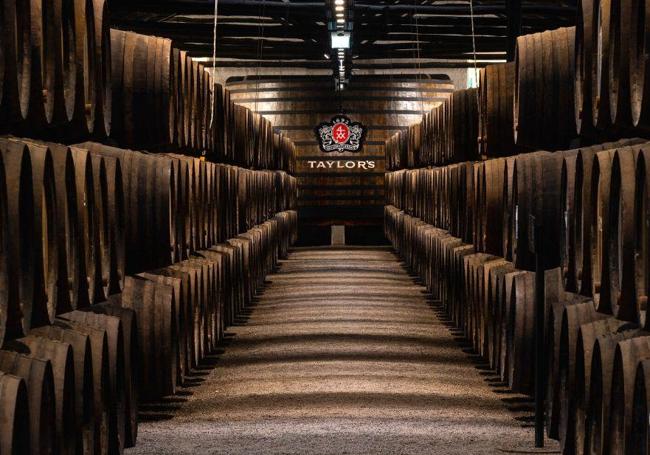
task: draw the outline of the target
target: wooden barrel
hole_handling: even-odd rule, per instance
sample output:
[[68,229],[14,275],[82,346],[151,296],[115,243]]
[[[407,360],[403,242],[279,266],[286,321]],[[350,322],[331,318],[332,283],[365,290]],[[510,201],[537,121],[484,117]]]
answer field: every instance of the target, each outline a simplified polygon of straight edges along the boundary
[[[609,85],[610,77],[608,73],[610,69],[611,15],[613,2],[609,0],[600,0],[591,7],[594,9],[591,22],[588,27],[592,35],[589,39],[592,44],[592,54],[587,61],[590,65],[586,70],[586,77],[590,79],[591,98],[586,101],[591,103],[590,111],[592,116],[590,120],[592,125],[599,129],[605,129],[611,127],[610,101],[609,97],[610,91]],[[576,36],[576,45],[578,45],[577,38]]]
[[453,139],[453,151],[454,155],[452,161],[457,162],[469,161],[478,159],[479,154],[478,147],[478,89],[467,89],[455,91],[452,96],[452,104],[453,108],[452,115]]
[[575,383],[576,352],[579,329],[581,325],[604,319],[606,316],[596,312],[592,301],[565,306],[562,318],[559,341],[559,352],[557,376],[559,381],[558,394],[559,412],[558,435],[562,445],[568,451],[573,450],[574,438],[572,432],[571,419],[575,404],[574,397],[576,393],[576,388],[580,386]]
[[638,328],[632,324],[609,317],[594,322],[582,325],[579,330],[577,341],[575,371],[575,392],[570,398],[570,405],[566,414],[568,427],[566,431],[567,437],[572,434],[574,438],[574,443],[566,442],[564,447],[573,447],[576,454],[582,455],[586,453],[587,434],[587,417],[589,413],[589,402],[592,370],[592,357],[597,338],[617,333],[630,338],[638,332]]
[[30,425],[28,398],[28,394],[24,379],[20,377],[2,372],[0,372],[0,404],[0,415],[4,424],[3,431],[0,435],[0,450],[4,453],[32,453],[30,448],[31,436],[29,431]]
[[114,248],[111,244],[111,219],[109,203],[109,192],[108,181],[106,165],[103,157],[99,155],[91,156],[91,162],[93,174],[93,183],[96,224],[96,246],[98,251],[95,256],[96,259],[93,265],[96,282],[96,286],[102,287],[102,296],[108,296],[111,289],[111,263],[113,259],[111,255]]
[[562,217],[560,239],[560,248],[562,276],[564,286],[567,292],[577,292],[577,270],[576,237],[575,231],[577,222],[579,223],[575,209],[576,189],[576,164],[578,153],[576,150],[576,153],[564,154],[562,165],[560,197],[560,208]]
[[[67,331],[76,331],[87,337],[90,342],[92,369],[92,407],[84,408],[84,413],[92,412],[94,432],[92,440],[88,437],[84,437],[84,448],[91,441],[94,445],[94,453],[107,453],[109,449],[109,420],[111,393],[111,378],[108,342],[108,337],[105,330],[96,328],[86,324],[66,319],[57,319],[54,324],[55,327]],[[84,427],[81,431],[85,431],[92,427]],[[86,451],[93,453],[93,449]]]
[[517,39],[517,49],[515,62],[516,86],[514,100],[514,133],[516,143],[524,146],[558,150],[566,148],[575,136],[575,129],[571,121],[574,117],[573,90],[575,28],[561,28],[557,30],[522,36]]
[[642,41],[633,41],[632,36],[637,32],[636,21],[645,16],[637,16],[637,11],[633,11],[631,3],[624,0],[614,0],[611,2],[610,19],[609,51],[610,55],[608,73],[609,79],[608,83],[609,91],[610,112],[612,123],[622,127],[628,127],[632,125],[632,115],[630,77],[630,65],[632,61],[632,55]]
[[588,302],[587,298],[576,294],[565,292],[562,283],[562,273],[559,267],[545,272],[545,304],[546,308],[545,325],[545,343],[547,347],[547,365],[546,418],[547,433],[550,438],[558,439],[558,429],[560,418],[560,386],[559,377],[560,345],[564,313],[567,306]]
[[74,0],[55,0],[52,4],[52,10],[54,34],[56,38],[53,44],[55,59],[53,124],[58,127],[64,126],[72,120],[74,112],[76,89],[77,56],[75,42],[76,38],[75,21]]
[[575,240],[575,245],[577,261],[576,274],[576,284],[581,294],[589,297],[593,297],[591,277],[591,270],[592,266],[591,257],[591,252],[593,243],[592,228],[591,224],[593,215],[593,210],[591,200],[592,176],[593,165],[596,151],[591,149],[583,149],[578,154],[576,165],[575,190],[574,189],[575,199],[574,208],[576,213]]
[[117,294],[109,297],[108,301],[94,305],[87,310],[100,315],[105,315],[119,319],[122,327],[124,352],[125,402],[125,448],[130,447],[134,447],[136,442],[138,429],[138,403],[139,403],[137,378],[139,369],[137,358],[139,343],[137,318],[135,312],[131,309],[121,306],[122,294]]
[[[124,187],[125,236],[125,247],[129,253],[125,267],[127,273],[135,273],[169,264],[174,256],[175,248],[175,200],[174,161],[166,157],[161,157],[102,145],[95,143],[84,143],[79,146],[101,155],[119,159]],[[150,230],[145,230],[144,226],[156,226],[152,234]]]
[[95,431],[94,400],[94,384],[91,346],[89,336],[73,329],[66,329],[55,325],[51,325],[32,330],[30,336],[66,343],[72,347],[75,379],[74,384],[75,388],[74,397],[74,419],[73,436],[65,437],[72,439],[76,445],[78,453],[92,453],[95,447],[94,436]]
[[13,0],[4,3],[2,41],[3,39],[3,59],[5,63],[3,70],[2,94],[0,104],[0,111],[7,124],[14,124],[28,117],[31,88],[31,49],[30,44],[31,26],[29,18],[31,17],[31,0]]
[[610,413],[608,425],[609,443],[605,448],[611,454],[623,454],[634,452],[631,442],[632,403],[637,366],[640,361],[650,359],[650,337],[645,332],[644,336],[619,341],[615,351],[612,375],[612,381],[610,401]]
[[203,284],[202,269],[195,267],[188,267],[185,262],[172,265],[165,269],[183,277],[187,285],[185,304],[181,309],[182,317],[186,324],[180,328],[181,338],[185,340],[186,346],[185,350],[187,354],[186,371],[196,367],[201,360],[199,323]]
[[124,353],[124,339],[121,319],[116,317],[84,311],[75,311],[61,315],[64,319],[107,332],[109,372],[109,442],[110,451],[122,451],[125,445],[126,427],[126,387],[133,379],[126,376]]
[[481,134],[480,143],[480,154],[491,157],[508,156],[518,153],[520,149],[515,144],[513,130],[513,110],[512,105],[515,94],[515,66],[513,62],[504,64],[490,65],[481,71],[479,94],[481,102],[480,130]]
[[50,363],[52,367],[54,390],[55,423],[56,443],[53,448],[57,453],[73,455],[77,451],[75,435],[77,431],[76,406],[75,366],[73,358],[73,347],[67,343],[31,335],[6,344],[5,348],[22,354],[26,356]]
[[176,300],[173,287],[165,283],[162,279],[167,277],[158,276],[156,281],[134,277],[127,278],[126,286],[122,296],[121,302],[124,307],[133,309],[137,313],[140,351],[138,357],[138,363],[140,367],[140,396],[146,401],[156,400],[175,393],[177,375],[178,343],[176,330],[177,320]]
[[7,193],[7,232],[10,239],[19,239],[8,242],[7,266],[8,278],[8,301],[7,324],[5,338],[12,339],[25,334],[30,328],[45,325],[49,322],[46,291],[43,278],[42,257],[43,248],[41,235],[37,236],[34,218],[37,208],[42,215],[43,206],[34,204],[32,167],[29,149],[23,144],[11,141],[0,140],[0,152],[2,156],[7,187],[14,189]]
[[177,368],[177,374],[176,383],[180,384],[185,381],[185,377],[191,369],[191,358],[189,322],[191,315],[191,310],[192,300],[194,290],[192,286],[192,274],[172,269],[168,266],[167,268],[159,269],[141,274],[146,279],[159,281],[160,280],[166,284],[171,285],[174,289],[174,297],[176,304],[176,310],[177,322],[176,320],[177,348],[178,358],[176,362]]
[[78,209],[75,169],[74,161],[69,147],[53,143],[47,143],[52,158],[56,193],[56,212],[58,244],[58,250],[60,278],[67,278],[59,280],[58,288],[59,293],[64,292],[68,295],[60,298],[57,304],[58,312],[67,312],[78,307],[88,305],[87,288],[87,278],[85,274],[84,250],[79,228]]
[[646,455],[650,450],[649,438],[648,431],[649,431],[647,417],[650,412],[650,361],[644,360],[639,363],[636,374],[633,398],[633,404],[631,422],[631,432],[630,447],[634,447],[640,454]]
[[31,90],[28,116],[25,125],[21,125],[21,129],[39,134],[41,129],[49,127],[52,123],[54,115],[56,59],[56,41],[60,38],[57,34],[53,2],[45,0],[31,0],[29,21],[31,26],[30,42],[31,62]]
[[506,340],[508,360],[507,361],[508,383],[512,390],[523,393],[531,393],[533,384],[533,376],[529,366],[529,360],[533,354],[533,334],[534,274],[530,273],[516,274],[512,280],[509,308],[507,310],[507,336]]
[[610,434],[609,429],[614,358],[618,343],[622,340],[632,339],[641,335],[633,331],[624,331],[620,333],[613,333],[599,336],[594,344],[591,371],[591,382],[589,388],[588,414],[586,420],[585,453],[605,453],[609,445]]
[[[0,302],[0,343],[4,343],[6,334],[11,332],[11,328],[8,326],[10,322],[9,313],[15,312],[18,306],[18,288],[15,282],[10,282],[10,277],[15,277],[15,275],[10,269],[10,262],[7,254],[0,255],[0,288],[5,293],[5,297]],[[2,220],[8,220],[8,200],[4,163],[0,154],[0,216]],[[8,222],[0,222],[0,248],[4,251],[9,252],[9,231]],[[16,324],[12,320],[11,325]]]
[[49,453],[58,443],[55,427],[56,423],[55,394],[53,374],[50,362],[27,356],[12,351],[0,350],[0,371],[23,379],[27,387],[27,401],[22,403],[28,404],[30,447],[30,454]]
[[611,308],[612,313],[619,319],[638,323],[641,309],[638,298],[635,261],[636,248],[635,241],[636,235],[634,230],[639,229],[639,221],[635,220],[636,196],[636,181],[631,177],[636,175],[636,149],[630,148],[616,150],[613,158],[609,191],[609,213],[605,213],[605,223],[608,227],[607,236],[604,240],[602,260],[603,281],[600,299],[602,308]]
[[575,67],[574,90],[574,110],[576,127],[576,131],[579,135],[588,131],[592,125],[591,121],[593,117],[592,108],[592,82],[591,71],[594,66],[592,62],[595,52],[594,34],[593,29],[595,15],[594,12],[594,2],[590,0],[579,0],[577,3],[577,18],[575,40]]
[[641,228],[641,226],[647,226],[650,221],[650,177],[650,155],[644,146],[639,154],[636,165],[636,182],[634,214],[634,219],[636,222],[634,233],[634,245],[636,246],[635,257],[635,284],[636,294],[635,298],[638,315],[639,324],[647,330],[649,321],[647,315],[647,307],[648,291],[650,287],[650,281],[648,278],[650,244],[646,229]]
[[68,134],[72,140],[78,140],[86,137],[94,132],[97,94],[96,78],[97,70],[95,39],[95,14],[93,0],[75,0],[74,4],[75,16],[75,44],[77,60],[75,105],[73,119],[69,126]]
[[[100,231],[101,210],[96,199],[95,190],[95,176],[93,170],[93,161],[89,151],[78,147],[70,147],[75,167],[75,176],[77,199],[77,212],[79,224],[79,229],[84,261],[84,267],[88,297],[88,302],[92,304],[104,300],[104,295],[101,277],[101,254]],[[100,181],[105,177],[105,173],[97,176],[100,180],[99,187],[105,186],[105,182]],[[80,301],[78,306],[82,306]]]
[[112,157],[102,157],[106,168],[108,194],[107,201],[108,239],[108,249],[102,248],[105,253],[109,258],[108,262],[109,270],[107,278],[108,284],[105,289],[106,295],[109,295],[120,292],[124,288],[126,252],[125,245],[125,212],[124,187],[120,161]]
[[[113,118],[124,117],[124,121],[115,124],[112,136],[122,145],[128,147],[160,147],[171,143],[169,122],[161,124],[160,119],[168,116],[171,105],[170,101],[171,89],[169,82],[171,78],[171,41],[165,58],[162,54],[162,46],[158,43],[164,39],[130,32],[125,32],[112,29],[111,34],[111,41],[118,45],[112,53],[111,62],[114,67],[113,76],[114,92],[113,96],[114,108]],[[163,81],[166,85],[163,92]]]
[[95,72],[89,75],[95,79],[96,94],[95,109],[95,113],[94,136],[98,138],[110,136],[111,132],[112,106],[112,60],[111,43],[110,14],[107,0],[93,0],[94,40],[94,46],[92,50],[94,52]]
[[[170,373],[175,377],[159,381],[164,384],[168,383],[174,385],[169,387],[174,389],[176,384],[180,384],[184,381],[185,369],[185,358],[187,354],[181,333],[185,333],[185,328],[184,307],[188,298],[186,289],[188,285],[189,277],[178,274],[175,276],[165,269],[159,269],[152,272],[147,272],[137,275],[149,281],[169,286],[173,289],[173,299],[174,307],[170,308],[173,318],[169,326],[169,340],[171,355],[169,352],[158,354],[164,356],[169,355],[170,359],[159,362],[164,365],[170,364]],[[144,287],[142,283],[136,282],[132,286]],[[162,309],[167,311],[167,305]]]
[[[54,172],[54,163],[48,144],[23,140],[11,139],[27,146],[30,156],[32,174],[34,209],[34,236],[41,239],[42,251],[33,250],[34,261],[38,266],[36,272],[40,277],[34,276],[36,287],[45,285],[45,290],[49,320],[52,321],[57,313],[65,311],[69,306],[67,287],[68,278],[65,264],[61,259],[65,247],[60,231],[63,227],[58,220],[57,201],[58,197]],[[37,284],[43,279],[43,285]],[[35,247],[40,244],[34,243]]]
[[535,256],[530,250],[529,240],[532,228],[531,223],[536,215],[538,204],[537,198],[544,190],[543,170],[544,171],[543,159],[550,154],[546,152],[536,152],[518,156],[514,165],[513,174],[513,205],[514,209],[513,224],[510,231],[514,237],[512,241],[513,249],[513,261],[516,267],[525,270],[534,270]]

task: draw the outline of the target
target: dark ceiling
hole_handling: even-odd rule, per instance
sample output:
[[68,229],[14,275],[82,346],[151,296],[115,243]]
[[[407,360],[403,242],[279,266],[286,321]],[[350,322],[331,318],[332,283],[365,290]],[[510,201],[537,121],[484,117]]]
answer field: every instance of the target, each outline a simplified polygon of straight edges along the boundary
[[[352,29],[352,46],[349,57],[354,68],[377,69],[445,66],[440,60],[449,60],[449,66],[469,66],[473,51],[469,0],[346,0],[350,11],[348,20]],[[217,66],[330,68],[333,64],[326,56],[331,54],[327,12],[332,10],[333,1],[281,0],[219,0]],[[187,49],[195,56],[212,57],[214,1],[196,0],[112,0],[112,19],[116,27],[175,39],[177,47]],[[474,0],[474,10],[477,57],[482,60],[503,59],[512,43],[512,34],[520,27],[523,34],[575,24],[575,2],[558,1]]]

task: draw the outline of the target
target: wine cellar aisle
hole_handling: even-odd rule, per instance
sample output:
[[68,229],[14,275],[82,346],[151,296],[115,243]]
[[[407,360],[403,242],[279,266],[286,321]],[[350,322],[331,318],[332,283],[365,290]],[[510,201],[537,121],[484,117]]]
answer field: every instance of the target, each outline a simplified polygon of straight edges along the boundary
[[128,454],[253,453],[314,454],[466,454],[469,445],[472,453],[499,453],[501,449],[511,449],[529,439],[533,405],[526,396],[511,394],[491,370],[466,347],[422,286],[416,283],[390,248],[296,248],[267,281],[247,316],[228,331],[224,350],[211,358],[174,399],[143,407],[138,446]]

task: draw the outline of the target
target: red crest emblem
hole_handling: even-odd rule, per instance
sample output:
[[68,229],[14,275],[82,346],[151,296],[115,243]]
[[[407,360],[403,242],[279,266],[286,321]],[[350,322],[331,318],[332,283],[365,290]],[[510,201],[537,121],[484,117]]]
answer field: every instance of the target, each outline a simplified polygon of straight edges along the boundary
[[342,115],[338,115],[329,122],[320,124],[315,131],[321,150],[326,153],[337,151],[338,152],[359,152],[362,148],[366,133],[366,129],[360,122],[353,122],[346,116]]

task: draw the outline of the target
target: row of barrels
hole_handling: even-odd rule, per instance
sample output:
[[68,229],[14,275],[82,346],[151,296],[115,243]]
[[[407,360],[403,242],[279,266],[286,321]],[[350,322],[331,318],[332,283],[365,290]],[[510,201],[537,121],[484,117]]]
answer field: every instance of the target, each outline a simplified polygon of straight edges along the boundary
[[169,39],[112,29],[110,33],[112,46],[113,130],[111,137],[123,147],[159,151],[180,150],[196,154],[203,153],[212,161],[262,169],[280,169],[293,172],[294,146],[285,135],[273,131],[271,123],[262,116],[234,103],[231,99],[229,91],[215,81],[211,69],[190,56],[187,52],[176,48]]
[[[641,388],[642,379],[636,380],[637,364],[649,355],[637,345],[646,343],[648,275],[647,209],[649,194],[647,184],[649,148],[643,141],[633,139],[563,152],[539,152],[476,163],[466,163],[433,170],[405,171],[389,174],[392,200],[406,205],[402,217],[413,215],[413,222],[424,232],[440,230],[479,257],[491,261],[505,261],[507,268],[525,274],[533,272],[536,256],[529,246],[534,225],[542,224],[540,250],[542,265],[547,272],[546,309],[548,376],[547,416],[549,436],[561,439],[565,453],[640,453],[631,438],[639,431],[647,435],[647,420],[631,417],[638,408],[648,409],[644,388],[633,401],[634,384]],[[469,319],[470,329],[492,333],[491,322],[482,318],[496,311],[489,302],[498,289],[471,290],[477,275],[490,283],[499,278],[489,278],[491,272],[480,259],[476,270],[467,272],[448,264],[438,273],[442,280],[451,280],[448,286],[458,286],[458,270],[470,275],[459,289],[474,293],[459,304],[475,307],[463,310],[478,314]],[[437,259],[425,256],[413,261],[441,267],[437,261],[446,260],[455,253],[428,252],[423,243],[412,247],[414,234],[396,233],[398,228],[390,228],[389,233],[402,251],[413,247],[412,255],[441,254]],[[526,300],[523,335],[530,341],[533,333],[532,309]],[[506,332],[518,329],[519,319],[512,317],[503,321]],[[489,353],[498,350],[491,337],[485,350],[492,365],[498,365]],[[527,296],[534,296],[533,278],[528,277]],[[530,388],[532,375],[525,381]],[[399,197],[417,193],[417,197]]]
[[518,37],[515,62],[488,66],[480,71],[479,88],[455,91],[451,97],[423,116],[422,121],[396,134],[387,141],[388,170],[443,165],[475,160],[481,157],[508,157],[529,149],[562,150],[568,148],[577,136],[574,126],[574,57],[575,27],[569,27]]
[[477,89],[455,90],[451,96],[443,101],[429,112],[425,113],[421,123],[417,123],[398,133],[389,138],[386,145],[387,169],[394,170],[402,168],[414,168],[432,165],[441,165],[452,162],[458,162],[477,159],[478,155],[478,94]]
[[277,214],[272,218],[231,239],[195,253],[188,259],[169,266],[141,273],[126,279],[124,291],[120,296],[121,306],[133,309],[137,316],[139,340],[138,362],[140,366],[139,379],[141,401],[151,402],[176,393],[177,386],[183,384],[192,370],[223,341],[224,331],[238,321],[263,285],[265,277],[277,266],[279,259],[287,257],[289,247],[297,240],[297,211],[285,211]]
[[64,0],[57,4],[48,0],[7,0],[0,16],[0,132],[60,142],[71,143],[89,139],[110,140],[118,146],[155,151],[180,151],[196,155],[205,154],[213,161],[260,169],[281,169],[292,173],[295,168],[293,143],[284,135],[274,131],[269,121],[260,115],[233,103],[227,90],[215,82],[212,74],[204,65],[177,48],[167,39],[110,29],[108,8],[106,0]]
[[[545,271],[545,328],[544,339],[547,381],[546,406],[546,426],[549,436],[560,440],[561,451],[565,454],[634,454],[649,453],[647,413],[650,405],[647,389],[650,360],[650,332],[637,324],[622,320],[597,310],[593,298],[565,292],[562,285],[561,268]],[[448,316],[472,344],[474,350],[483,357],[504,383],[515,392],[533,394],[535,371],[531,364],[535,351],[534,338],[535,322],[534,315],[535,273],[519,269],[510,261],[498,256],[477,252],[474,246],[442,229],[436,228],[391,206],[385,208],[386,233],[411,269],[420,276],[434,298],[441,302]]]
[[2,419],[0,446],[2,453],[35,454],[119,453],[136,444],[138,403],[175,394],[177,386],[185,382],[193,369],[222,341],[225,328],[236,322],[279,259],[287,256],[289,246],[297,240],[297,212],[287,211],[222,244],[195,253],[188,259],[170,266],[126,277],[123,292],[109,296],[109,301],[59,315],[48,325],[31,329],[28,335],[5,343],[0,351],[0,412]]
[[137,436],[138,385],[137,374],[137,338],[136,317],[134,311],[113,303],[102,303],[84,310],[78,310],[58,315],[52,324],[32,329],[28,335],[5,343],[0,351],[0,412],[2,416],[0,436],[0,448],[3,454],[84,453],[121,453],[125,447],[134,447]]
[[593,0],[580,0],[578,4],[577,27],[575,46],[576,50],[575,100],[577,128],[580,133],[586,136],[609,135],[631,130],[642,136],[650,129],[650,95],[646,91],[648,84],[646,73],[649,65],[646,58],[648,47],[646,36],[650,26],[645,12],[646,8],[645,2],[634,0],[598,2]]
[[220,243],[270,219],[277,213],[294,208],[297,196],[296,179],[281,171],[251,171],[227,165],[215,164],[179,155],[155,155],[90,143],[68,146],[12,137],[0,138],[0,240],[3,253],[0,257],[4,294],[0,316],[0,341],[24,336],[32,328],[52,322],[57,315],[98,303],[123,289],[125,276],[170,265],[188,258],[192,253]]
[[0,20],[0,121],[2,131],[28,135],[32,133],[49,138],[64,135],[70,138],[80,139],[92,134],[102,136],[110,135],[111,107],[111,69],[108,2],[104,0],[64,0],[57,2],[46,0],[6,0],[3,4]]

